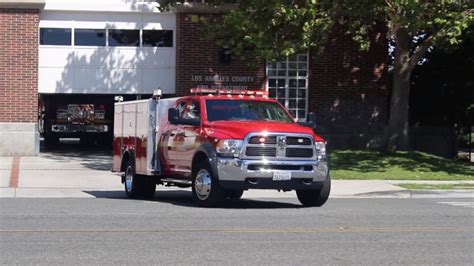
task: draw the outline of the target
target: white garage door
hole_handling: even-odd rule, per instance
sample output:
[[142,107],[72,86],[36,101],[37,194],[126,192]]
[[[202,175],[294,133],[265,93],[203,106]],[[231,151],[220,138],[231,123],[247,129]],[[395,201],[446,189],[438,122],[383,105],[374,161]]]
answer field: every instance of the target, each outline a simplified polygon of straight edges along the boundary
[[[86,10],[65,10],[69,5],[55,5],[48,2],[40,17],[39,76],[39,93],[88,93],[111,94],[150,94],[155,88],[160,88],[166,93],[175,93],[176,59],[176,19],[174,14],[161,14],[153,9],[134,10],[134,6],[113,8],[109,11],[99,10],[92,12],[83,12]],[[100,9],[100,5],[89,2],[90,7]],[[74,8],[87,9],[87,2]],[[102,8],[111,8],[105,4]]]

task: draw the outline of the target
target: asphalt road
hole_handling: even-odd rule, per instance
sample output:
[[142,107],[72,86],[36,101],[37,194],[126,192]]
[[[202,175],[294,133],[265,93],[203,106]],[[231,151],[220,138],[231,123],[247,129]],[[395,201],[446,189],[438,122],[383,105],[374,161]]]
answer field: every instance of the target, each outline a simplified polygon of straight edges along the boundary
[[341,264],[345,265],[362,264],[425,264],[474,265],[474,216],[473,199],[332,199],[323,208],[301,208],[296,199],[274,199],[231,201],[221,208],[211,209],[193,207],[188,193],[170,191],[162,194],[153,201],[145,201],[110,198],[88,199],[54,199],[10,198],[0,199],[0,264],[72,264],[293,264]]

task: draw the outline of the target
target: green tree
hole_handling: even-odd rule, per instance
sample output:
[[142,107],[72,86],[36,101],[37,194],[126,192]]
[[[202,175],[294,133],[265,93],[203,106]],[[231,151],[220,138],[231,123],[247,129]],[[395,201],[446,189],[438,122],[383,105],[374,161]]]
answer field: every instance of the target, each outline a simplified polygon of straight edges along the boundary
[[[194,18],[203,21],[207,26],[204,35],[215,40],[219,45],[231,48],[234,53],[243,57],[266,59],[277,59],[312,48],[322,50],[332,29],[337,26],[343,27],[360,46],[361,50],[368,50],[370,45],[369,34],[378,23],[386,25],[388,36],[394,43],[393,79],[389,123],[387,131],[386,150],[409,149],[409,108],[410,80],[413,70],[431,47],[441,45],[455,46],[459,43],[462,32],[474,22],[474,1],[452,0],[354,0],[240,0],[237,6],[232,11],[225,13],[221,16]],[[166,9],[172,6],[184,4],[183,1],[161,0],[161,9]],[[230,1],[211,0],[206,2],[211,6],[221,6]]]

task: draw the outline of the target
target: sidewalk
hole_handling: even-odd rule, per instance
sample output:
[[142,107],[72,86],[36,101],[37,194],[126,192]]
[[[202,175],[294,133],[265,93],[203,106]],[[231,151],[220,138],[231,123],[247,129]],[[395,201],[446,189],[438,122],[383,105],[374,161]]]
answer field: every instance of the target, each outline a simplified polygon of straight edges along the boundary
[[[85,155],[78,153],[65,156],[61,154],[43,154],[38,157],[19,157],[19,165],[15,166],[13,157],[0,157],[0,197],[35,197],[42,198],[87,197],[91,198],[100,197],[124,198],[125,194],[119,176],[110,172],[111,164],[110,154],[99,154]],[[332,180],[331,198],[474,198],[474,190],[410,190],[402,188],[396,185],[402,183],[474,183],[474,181],[419,181],[369,180]],[[295,192],[281,192],[270,190],[250,190],[245,192],[243,198],[279,198],[296,197]],[[171,187],[157,186],[157,195],[162,191],[174,191],[178,194],[188,193],[191,189],[182,189]],[[18,174],[16,185],[11,180],[15,170],[17,166]]]
[[[397,186],[397,184],[406,183],[460,183],[457,181],[418,181],[396,180],[332,180],[331,198],[474,198],[474,190],[410,190]],[[275,197],[296,197],[296,194],[293,190],[292,192],[280,193],[272,191],[252,190],[245,192],[245,196],[258,198]],[[474,179],[473,181],[459,181],[465,183],[474,183]]]

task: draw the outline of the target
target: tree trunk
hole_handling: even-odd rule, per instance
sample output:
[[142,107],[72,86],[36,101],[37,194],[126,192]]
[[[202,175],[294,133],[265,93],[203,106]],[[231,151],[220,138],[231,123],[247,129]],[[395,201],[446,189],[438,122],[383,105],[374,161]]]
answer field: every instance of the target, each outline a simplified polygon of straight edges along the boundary
[[387,134],[386,150],[389,152],[393,152],[396,150],[407,150],[410,148],[409,137],[409,106],[410,84],[410,80],[412,69],[410,66],[410,45],[411,39],[408,33],[403,29],[399,29],[395,35],[395,43],[396,41],[394,68],[393,83],[390,108],[389,123]]

